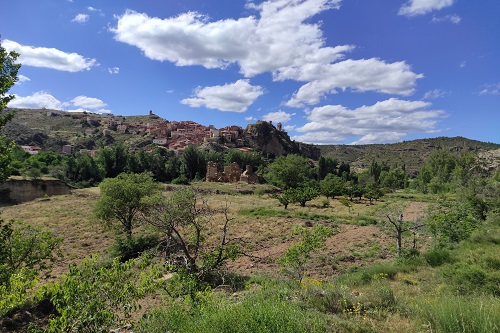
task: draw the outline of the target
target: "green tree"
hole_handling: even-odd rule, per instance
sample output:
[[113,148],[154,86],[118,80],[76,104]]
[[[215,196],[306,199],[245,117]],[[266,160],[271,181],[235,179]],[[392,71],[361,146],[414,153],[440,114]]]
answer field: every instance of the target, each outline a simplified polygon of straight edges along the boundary
[[297,188],[311,178],[312,169],[307,158],[297,155],[290,154],[292,155],[282,156],[276,159],[268,168],[268,172],[265,176],[265,179],[270,183],[284,189],[293,188]]
[[[229,165],[234,162],[238,163],[238,164],[242,169],[246,169],[246,165],[251,165],[254,172],[258,170],[263,164],[262,158],[260,154],[255,152],[245,152],[235,149],[230,149],[224,156],[224,164]],[[213,159],[207,159],[207,161],[216,161]]]
[[295,202],[294,189],[287,189],[289,190],[285,190],[278,194],[271,194],[270,197],[276,199],[280,202],[280,204],[284,206],[285,209],[287,209],[289,204]]
[[144,206],[141,199],[149,195],[153,195],[160,192],[160,185],[154,182],[150,173],[134,174],[129,174],[123,173],[114,178],[107,178],[99,185],[100,189],[100,195],[94,207],[95,215],[100,219],[106,222],[111,223],[116,221],[120,223],[128,238],[131,239],[133,228],[136,222],[136,218],[139,212]]
[[103,172],[105,178],[113,178],[119,175],[119,174],[127,171],[128,162],[129,158],[129,154],[127,146],[123,143],[118,143],[109,148],[103,148],[98,151],[97,160],[99,165]]
[[454,170],[458,162],[458,157],[454,154],[448,151],[440,150],[436,150],[431,153],[427,159],[419,174],[413,183],[416,188],[422,192],[425,193],[429,192],[434,193],[447,192],[451,189],[452,185],[450,181],[452,180]]
[[473,231],[479,227],[481,223],[482,211],[478,211],[473,200],[444,202],[440,204],[431,207],[429,217],[426,223],[428,228],[432,234],[434,238],[436,246],[445,246],[451,243],[456,243],[466,239],[470,236]]
[[339,196],[343,194],[344,192],[344,186],[345,182],[342,178],[330,173],[320,182],[320,185],[321,193],[327,197],[327,198],[330,197],[334,200],[335,196]]
[[[0,39],[0,130],[5,126],[7,122],[11,120],[14,115],[12,112],[5,112],[6,105],[16,96],[7,94],[9,90],[18,80],[17,74],[21,65],[15,63],[19,55],[17,52],[8,52],[2,47]],[[0,183],[4,182],[9,177],[9,165],[12,157],[10,157],[13,143],[7,140],[5,136],[0,136]]]
[[382,165],[381,165],[374,161],[373,160],[369,168],[369,174],[373,177],[375,184],[379,184],[380,177],[382,170]]
[[319,196],[320,193],[317,187],[312,183],[316,183],[312,181],[308,184],[306,183],[301,186],[296,188],[291,188],[284,191],[288,192],[293,201],[291,202],[298,202],[302,208],[306,206],[306,202],[310,201]]
[[337,173],[338,161],[334,159],[329,157],[324,158],[326,157],[321,156],[318,162],[318,180],[323,180],[328,174],[332,174],[336,175]]
[[396,167],[391,167],[389,171],[384,170],[381,172],[380,179],[380,186],[383,187],[389,188],[393,190],[402,189],[407,187],[407,180],[408,176],[403,169],[395,166]]
[[79,153],[69,156],[64,165],[64,173],[65,179],[69,182],[73,183],[75,186],[80,187],[95,186],[96,182],[97,183],[103,179],[102,175],[102,171],[94,158],[89,155],[85,153]]
[[366,184],[363,191],[365,198],[367,198],[371,204],[373,199],[377,200],[385,194],[380,190],[380,188],[373,183],[370,183]]
[[201,154],[195,146],[191,145],[186,148],[181,156],[181,173],[189,179],[187,180],[192,180],[196,178],[200,179],[204,177],[206,173],[206,162],[202,153]]

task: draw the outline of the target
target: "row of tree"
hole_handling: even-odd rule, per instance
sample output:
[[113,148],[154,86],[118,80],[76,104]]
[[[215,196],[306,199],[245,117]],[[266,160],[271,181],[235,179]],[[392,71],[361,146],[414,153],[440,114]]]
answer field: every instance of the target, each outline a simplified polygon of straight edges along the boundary
[[171,151],[152,145],[135,152],[130,151],[124,143],[118,143],[109,147],[99,149],[94,158],[86,153],[76,153],[72,155],[63,155],[48,151],[43,151],[36,155],[30,155],[17,146],[14,149],[9,169],[11,175],[23,175],[36,178],[46,174],[66,181],[80,187],[94,186],[106,178],[114,178],[122,172],[133,173],[151,172],[155,180],[162,182],[180,181],[185,183],[195,179],[203,179],[206,174],[208,161],[216,162],[221,170],[226,165],[236,162],[241,166],[251,165],[254,170],[261,170],[267,165],[267,161],[259,154],[255,152],[244,152],[234,149],[224,152],[204,151],[192,146],[187,147],[183,153],[178,155]]

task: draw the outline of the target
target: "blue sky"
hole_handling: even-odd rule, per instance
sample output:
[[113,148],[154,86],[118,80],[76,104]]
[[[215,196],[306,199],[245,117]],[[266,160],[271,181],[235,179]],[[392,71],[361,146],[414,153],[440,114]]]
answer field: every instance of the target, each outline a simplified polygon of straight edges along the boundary
[[168,120],[190,120],[218,127],[235,124],[243,127],[258,120],[280,121],[294,140],[322,144],[349,144],[386,143],[441,136],[461,136],[478,140],[500,143],[500,0],[271,0],[267,1],[223,0],[213,1],[93,0],[3,0],[0,12],[0,31],[3,48],[20,52],[20,80],[10,91],[17,96],[8,106],[23,108],[47,108],[71,111],[82,110],[119,115],[143,115],[151,111]]

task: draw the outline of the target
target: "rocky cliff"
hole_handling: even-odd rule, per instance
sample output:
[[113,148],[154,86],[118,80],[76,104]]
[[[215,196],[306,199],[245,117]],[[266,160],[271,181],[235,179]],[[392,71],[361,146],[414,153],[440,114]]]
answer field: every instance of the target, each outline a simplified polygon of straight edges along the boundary
[[292,141],[289,136],[285,131],[279,130],[269,122],[259,121],[257,123],[248,125],[243,134],[249,146],[251,146],[265,154],[273,155],[276,157],[288,154],[300,154],[315,160],[319,159],[320,155],[320,150],[317,146]]

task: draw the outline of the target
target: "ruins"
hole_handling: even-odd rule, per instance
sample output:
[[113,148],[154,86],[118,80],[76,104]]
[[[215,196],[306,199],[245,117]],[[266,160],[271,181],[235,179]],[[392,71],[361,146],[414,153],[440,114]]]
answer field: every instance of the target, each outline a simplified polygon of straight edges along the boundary
[[207,165],[206,182],[230,182],[232,183],[242,181],[247,183],[252,184],[258,183],[258,177],[254,174],[251,165],[246,165],[246,169],[243,173],[239,165],[235,161],[228,166],[224,167],[224,171],[220,172],[218,170],[217,163],[210,161]]

